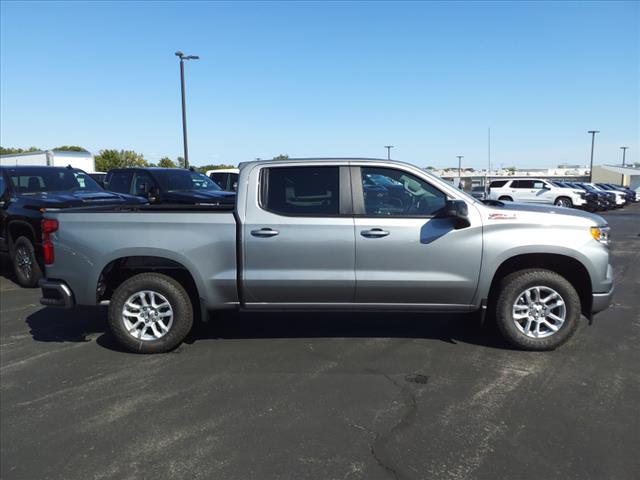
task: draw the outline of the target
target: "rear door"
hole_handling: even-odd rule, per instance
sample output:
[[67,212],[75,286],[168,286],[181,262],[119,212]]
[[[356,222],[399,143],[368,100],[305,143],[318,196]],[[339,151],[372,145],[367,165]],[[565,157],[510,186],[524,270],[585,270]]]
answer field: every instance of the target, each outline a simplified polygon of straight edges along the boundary
[[[456,229],[452,218],[439,218],[438,214],[445,205],[448,196],[426,179],[399,168],[361,166],[352,168],[354,192],[356,263],[356,303],[368,304],[406,305],[411,304],[431,305],[440,307],[466,305],[471,303],[477,286],[482,252],[482,224],[478,211],[470,205],[469,212],[470,227]],[[403,191],[382,195],[367,195],[365,183],[367,177],[373,175],[384,176],[390,189],[399,184]]]
[[349,170],[347,166],[319,165],[292,166],[284,165],[263,167],[254,173],[249,185],[259,184],[258,192],[249,192],[252,197],[248,198],[242,236],[243,258],[243,295],[247,308],[265,306],[269,304],[305,305],[314,304],[343,304],[353,302],[355,290],[354,220],[351,214],[351,198]]

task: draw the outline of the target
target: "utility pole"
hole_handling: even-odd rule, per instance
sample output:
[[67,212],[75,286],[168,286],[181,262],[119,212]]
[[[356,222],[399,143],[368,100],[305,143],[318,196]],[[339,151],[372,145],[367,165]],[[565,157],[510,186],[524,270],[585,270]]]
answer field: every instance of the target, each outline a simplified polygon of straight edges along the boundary
[[180,67],[181,89],[182,111],[183,135],[184,160],[185,164],[184,167],[187,168],[189,167],[188,153],[187,138],[186,111],[185,89],[184,70],[184,60],[198,60],[199,56],[190,55],[186,56],[180,51],[178,51],[174,54],[180,58]]
[[461,161],[464,156],[459,155],[457,156],[458,160],[458,181],[459,179],[458,187],[461,188]]
[[593,130],[587,132],[592,135],[591,149],[590,162],[590,168],[589,183],[592,183],[593,179],[593,174],[592,169],[593,171],[593,166],[594,148],[595,134],[600,133],[601,132]]
[[387,149],[387,159],[390,160],[390,152],[391,148],[395,148],[394,147],[393,145],[388,145],[383,147]]
[[[629,147],[623,146],[619,148],[621,148],[623,152],[622,165],[623,169],[625,167],[626,151]],[[621,186],[624,186],[624,174],[623,172],[621,182]]]

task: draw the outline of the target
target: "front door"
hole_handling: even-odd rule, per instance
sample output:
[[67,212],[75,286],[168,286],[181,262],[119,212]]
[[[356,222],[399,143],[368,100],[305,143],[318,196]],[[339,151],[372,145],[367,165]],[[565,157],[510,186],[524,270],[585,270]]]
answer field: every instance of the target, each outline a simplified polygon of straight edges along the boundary
[[[482,248],[482,226],[478,211],[470,204],[469,213],[470,227],[457,229],[451,218],[438,218],[438,214],[445,205],[447,195],[435,187],[426,179],[400,169],[361,166],[353,169],[352,174],[354,189],[354,208],[358,214],[355,218],[356,266],[356,302],[370,304],[424,304],[448,306],[470,304],[475,293],[480,269]],[[369,187],[371,180],[384,191]]]
[[247,307],[263,307],[267,304],[337,304],[354,302],[355,284],[354,220],[350,214],[351,203],[349,169],[345,166],[284,166],[261,167],[259,174],[259,196],[248,201],[243,233],[243,296]]

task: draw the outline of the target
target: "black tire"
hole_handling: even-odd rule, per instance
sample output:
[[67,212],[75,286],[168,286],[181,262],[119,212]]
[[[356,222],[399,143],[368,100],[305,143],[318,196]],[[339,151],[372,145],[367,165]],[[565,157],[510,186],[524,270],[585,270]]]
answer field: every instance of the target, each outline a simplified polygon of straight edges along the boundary
[[12,246],[11,253],[11,258],[17,280],[21,286],[31,288],[37,286],[38,282],[43,276],[42,270],[37,260],[34,247],[31,241],[26,236],[21,236],[16,239]]
[[[169,276],[157,273],[142,273],[129,278],[116,289],[110,301],[108,317],[108,324],[111,333],[119,345],[128,351],[136,353],[160,353],[169,351],[180,345],[191,329],[193,324],[193,308],[189,295],[177,281]],[[123,317],[123,309],[126,301],[133,295],[142,291],[152,291],[164,296],[173,312],[172,323],[167,332],[160,338],[149,340],[144,340],[137,338],[126,329]],[[134,331],[139,334],[145,328],[144,326],[139,330]]]
[[[562,276],[549,270],[539,269],[528,269],[515,272],[507,276],[500,282],[495,303],[495,318],[498,329],[505,340],[515,347],[525,350],[538,351],[553,350],[568,341],[578,326],[581,313],[581,304],[579,296],[574,287]],[[513,308],[519,296],[527,289],[536,286],[551,288],[561,296],[566,308],[566,313],[564,322],[556,332],[542,338],[531,338],[519,330],[513,317]]]
[[502,196],[497,200],[502,201],[508,201],[513,202],[513,201],[512,197],[508,196]]
[[567,197],[558,197],[554,202],[554,206],[559,206],[567,208],[571,208],[573,207],[573,203],[571,199]]

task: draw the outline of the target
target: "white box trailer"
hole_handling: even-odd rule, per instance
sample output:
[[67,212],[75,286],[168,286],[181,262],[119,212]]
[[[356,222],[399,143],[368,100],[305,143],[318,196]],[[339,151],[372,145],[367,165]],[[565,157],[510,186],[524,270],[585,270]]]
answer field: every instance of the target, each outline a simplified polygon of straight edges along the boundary
[[88,173],[95,173],[95,160],[93,155],[89,152],[47,150],[43,151],[28,152],[16,154],[0,155],[0,166],[57,166],[64,167],[69,166],[80,169]]

